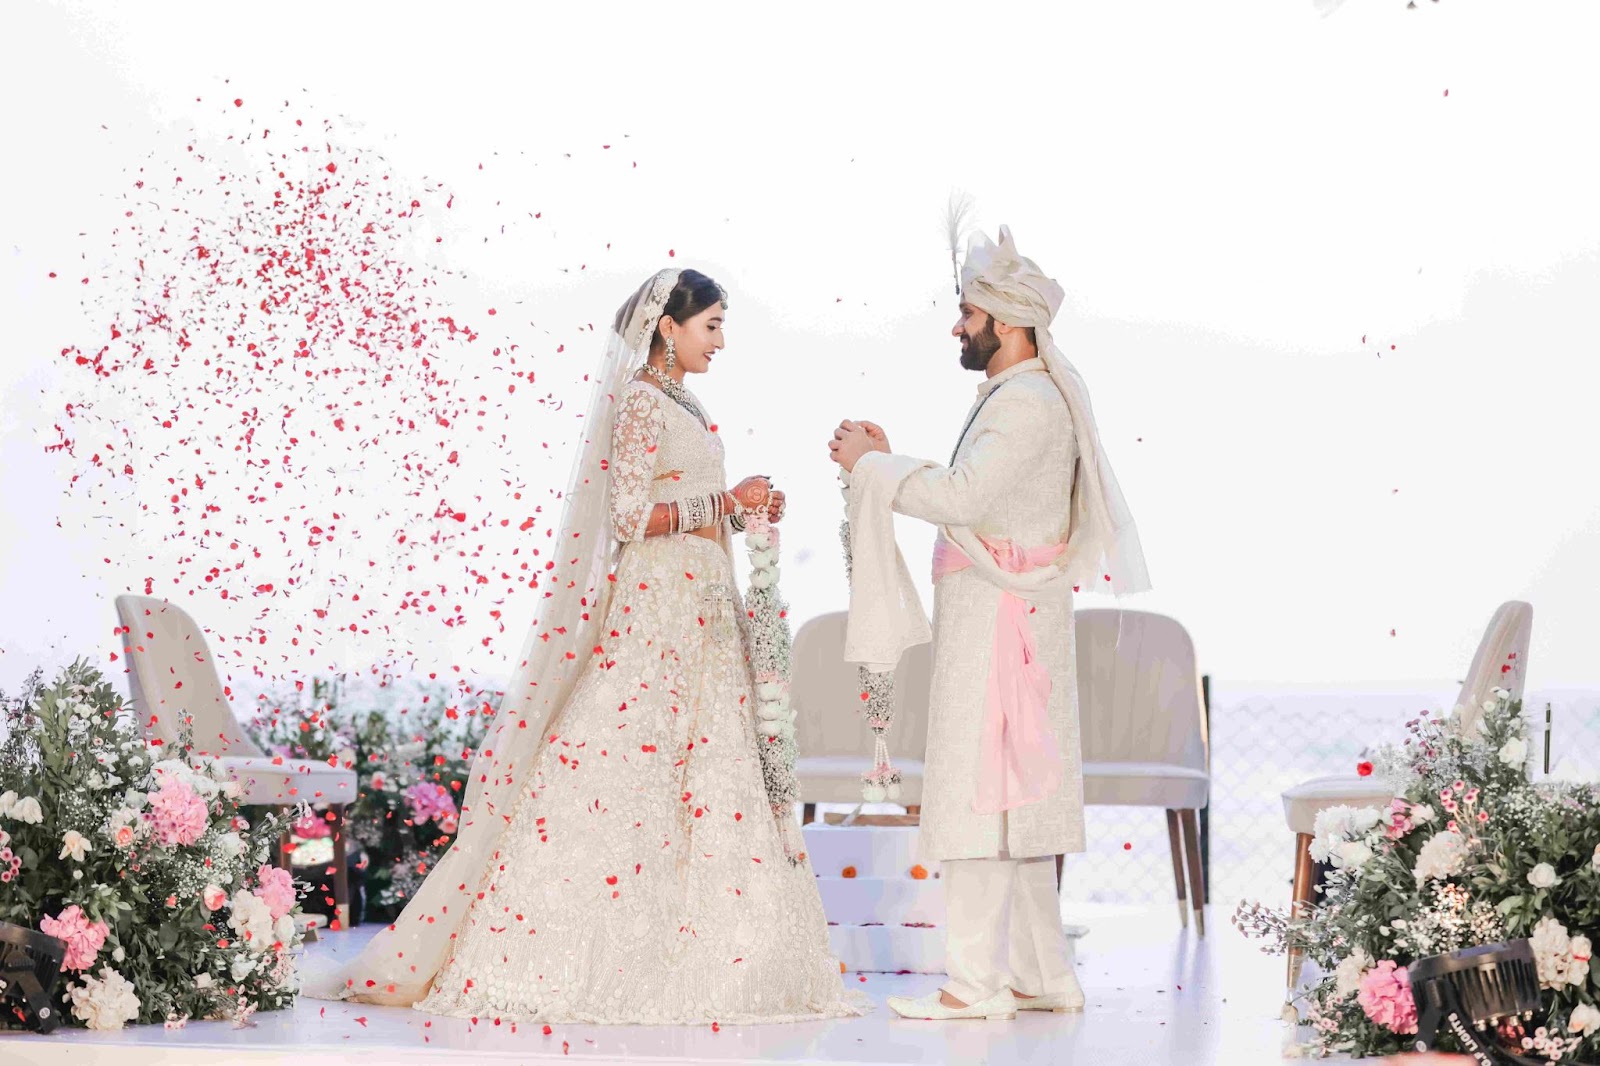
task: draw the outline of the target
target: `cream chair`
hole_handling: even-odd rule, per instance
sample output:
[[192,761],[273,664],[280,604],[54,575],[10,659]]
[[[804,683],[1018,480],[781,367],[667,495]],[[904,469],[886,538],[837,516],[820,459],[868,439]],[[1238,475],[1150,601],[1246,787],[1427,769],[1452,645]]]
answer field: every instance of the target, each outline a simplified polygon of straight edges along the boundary
[[[815,617],[800,627],[793,640],[791,702],[796,708],[800,757],[795,760],[806,822],[813,820],[817,803],[857,804],[861,802],[861,774],[872,768],[873,737],[864,720],[856,665],[843,661],[846,612],[834,612]],[[931,643],[908,649],[896,672],[896,712],[888,737],[892,761],[904,778],[899,800],[913,815],[920,811],[932,661]]]
[[1185,926],[1192,906],[1197,931],[1203,937],[1205,889],[1197,812],[1209,804],[1209,744],[1203,693],[1193,641],[1180,623],[1163,615],[1134,610],[1086,609],[1075,613],[1079,703],[1086,805],[1155,807],[1165,809],[1180,918]]
[[345,806],[357,798],[357,772],[320,761],[268,756],[247,736],[234,714],[204,636],[191,617],[174,603],[148,597],[123,594],[115,599],[128,664],[131,705],[145,722],[146,734],[168,746],[177,743],[182,724],[192,725],[192,743],[198,752],[218,757],[227,774],[242,788],[241,804],[289,808],[301,802],[328,806],[338,819],[333,836],[333,893],[340,930],[349,928],[349,891],[346,849]]
[[[1388,808],[1395,791],[1383,780],[1355,775],[1336,775],[1307,780],[1281,794],[1288,826],[1296,836],[1291,912],[1304,913],[1314,898],[1315,867],[1309,852],[1317,816],[1324,809],[1339,806]],[[1507,689],[1515,700],[1521,698],[1524,686],[1533,615],[1532,605],[1521,601],[1507,601],[1496,610],[1478,646],[1455,705],[1466,723],[1481,719],[1481,705],[1496,687]],[[1293,951],[1289,954],[1287,980],[1291,989],[1297,984],[1302,957]]]

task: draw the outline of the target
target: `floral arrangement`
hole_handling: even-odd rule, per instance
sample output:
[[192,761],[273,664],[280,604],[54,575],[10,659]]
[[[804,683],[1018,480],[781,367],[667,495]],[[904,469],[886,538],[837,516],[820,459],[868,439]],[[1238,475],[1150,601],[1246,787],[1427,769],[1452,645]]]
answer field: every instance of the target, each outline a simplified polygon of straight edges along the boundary
[[[358,797],[345,811],[351,837],[363,854],[357,860],[365,881],[364,897],[353,899],[352,921],[392,921],[454,839],[459,827],[459,803],[477,746],[484,734],[494,695],[468,685],[456,690],[436,685],[405,692],[388,684],[377,693],[351,698],[345,681],[314,678],[263,699],[270,709],[247,725],[256,743],[271,754],[310,759],[336,759],[358,771]],[[308,811],[291,826],[291,845],[296,866],[325,867],[332,859],[332,832],[326,812]]]
[[[889,757],[886,737],[894,717],[895,674],[893,670],[877,672],[859,665],[858,678],[864,718],[874,737],[874,763],[872,768],[862,774],[862,796],[868,802],[896,801],[901,795],[902,776],[899,770],[893,767]],[[841,522],[840,534],[846,566],[847,582],[853,577],[852,557],[849,520]]]
[[[57,937],[68,945],[58,1005],[65,1023],[114,1030],[131,1022],[182,1025],[191,1018],[230,1018],[243,1025],[256,1010],[289,1007],[297,993],[293,956],[300,943],[295,889],[289,873],[266,864],[282,823],[270,816],[252,826],[239,814],[238,789],[215,761],[182,744],[175,750],[147,741],[141,727],[99,672],[81,661],[65,669],[51,687],[35,672],[20,697],[0,702],[0,919]],[[0,1026],[17,1024],[9,1013]]]
[[[1395,784],[1397,796],[1386,809],[1337,807],[1319,813],[1312,856],[1330,866],[1322,901],[1305,917],[1242,903],[1234,921],[1246,934],[1265,938],[1268,951],[1301,950],[1324,974],[1301,995],[1313,1041],[1297,1050],[1318,1056],[1336,1053],[1383,1054],[1410,1049],[1418,1015],[1406,969],[1416,959],[1484,944],[1527,937],[1534,951],[1542,997],[1540,1010],[1529,1023],[1502,1023],[1495,1037],[1511,1053],[1553,1061],[1600,1061],[1600,972],[1590,971],[1591,933],[1600,928],[1600,788],[1530,781],[1529,748],[1519,702],[1498,688],[1493,699],[1451,717],[1412,720],[1406,741],[1374,754],[1375,773]],[[1438,1043],[1443,1050],[1459,1050],[1448,1033]]]
[[[762,742],[759,751],[766,791],[777,822],[787,830],[800,792],[795,774],[797,713],[789,698],[792,667],[792,639],[785,605],[778,590],[780,535],[763,512],[752,512],[746,516],[745,539],[752,570],[745,602],[750,660],[756,689],[756,726]],[[785,831],[785,850],[793,862],[804,861],[804,854]]]

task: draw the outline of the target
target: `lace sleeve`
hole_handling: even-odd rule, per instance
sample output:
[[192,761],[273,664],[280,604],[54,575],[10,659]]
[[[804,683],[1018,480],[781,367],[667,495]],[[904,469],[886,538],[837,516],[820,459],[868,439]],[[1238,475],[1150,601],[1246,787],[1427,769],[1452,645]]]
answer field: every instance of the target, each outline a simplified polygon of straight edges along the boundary
[[618,405],[612,437],[610,514],[615,537],[623,542],[644,540],[652,509],[651,488],[655,467],[655,456],[666,419],[656,390],[648,387],[628,388]]

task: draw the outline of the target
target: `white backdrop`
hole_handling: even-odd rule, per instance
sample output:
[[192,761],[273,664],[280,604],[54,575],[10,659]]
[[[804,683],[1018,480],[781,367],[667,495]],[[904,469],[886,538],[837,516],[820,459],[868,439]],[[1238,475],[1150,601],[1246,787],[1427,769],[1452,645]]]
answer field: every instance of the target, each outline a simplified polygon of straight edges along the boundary
[[[64,492],[71,464],[45,451],[63,394],[62,347],[95,342],[79,277],[121,269],[106,244],[134,168],[179,132],[205,143],[241,120],[230,100],[338,116],[402,175],[455,189],[454,230],[438,254],[469,277],[450,294],[477,321],[490,306],[533,355],[541,388],[583,405],[577,381],[599,344],[588,330],[666,259],[707,270],[732,292],[728,353],[696,387],[728,436],[731,477],[768,472],[791,494],[784,587],[798,619],[843,605],[837,497],[823,442],[841,416],[878,419],[899,451],[946,457],[978,379],[956,367],[950,272],[939,223],[951,189],[971,191],[986,230],[1004,222],[1071,294],[1056,331],[1090,382],[1105,441],[1141,525],[1156,589],[1137,604],[1175,614],[1194,632],[1206,670],[1225,678],[1330,683],[1458,676],[1493,606],[1513,596],[1536,604],[1531,684],[1593,686],[1600,561],[1600,480],[1593,476],[1600,226],[1592,55],[1600,9],[1580,1],[1532,6],[1469,0],[1351,0],[1324,19],[1308,0],[1240,0],[1231,4],[963,5],[474,5],[8,4],[0,20],[4,352],[0,357],[0,685],[11,687],[30,668],[114,648],[109,598],[147,576],[103,563],[116,532]],[[566,480],[572,415],[529,405],[505,409],[521,481],[544,497]],[[471,604],[462,630],[398,619],[419,662],[495,671],[511,649],[480,647],[487,605]],[[275,654],[267,671],[349,669],[374,659],[378,648],[352,636],[303,659]],[[353,456],[341,475],[379,491],[396,473]],[[915,571],[925,572],[932,532],[908,522],[901,535]],[[495,462],[463,431],[462,467],[490,485]],[[198,603],[207,624],[243,631],[243,605]],[[513,600],[503,622],[517,640],[533,606]],[[149,569],[172,568],[178,548],[152,542]],[[279,597],[269,624],[287,629],[298,601]],[[171,486],[143,483],[139,495],[164,500]]]

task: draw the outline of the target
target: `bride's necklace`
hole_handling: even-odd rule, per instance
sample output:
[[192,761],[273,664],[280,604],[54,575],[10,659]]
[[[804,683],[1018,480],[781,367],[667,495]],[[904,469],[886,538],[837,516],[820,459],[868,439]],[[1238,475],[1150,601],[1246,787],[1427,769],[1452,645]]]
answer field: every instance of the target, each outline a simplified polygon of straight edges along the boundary
[[667,396],[701,422],[703,426],[708,425],[706,416],[694,399],[683,385],[666,373],[647,361],[641,368],[652,377]]

